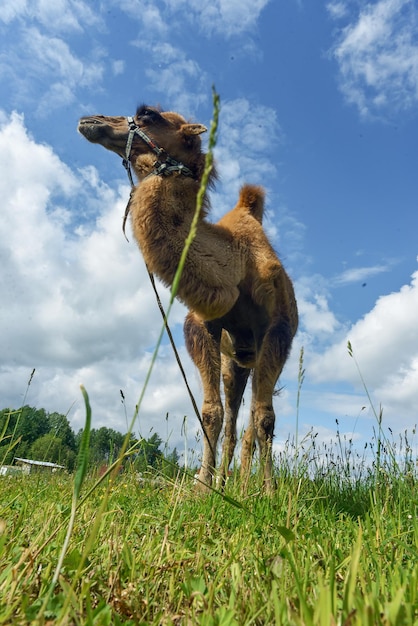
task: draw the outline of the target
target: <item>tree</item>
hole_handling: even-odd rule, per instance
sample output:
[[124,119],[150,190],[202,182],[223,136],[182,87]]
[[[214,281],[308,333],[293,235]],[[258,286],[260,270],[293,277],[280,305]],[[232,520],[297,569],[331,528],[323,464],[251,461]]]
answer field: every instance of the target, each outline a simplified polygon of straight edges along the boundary
[[62,441],[64,445],[74,452],[76,451],[76,444],[74,432],[72,429],[66,416],[55,412],[50,414],[49,413],[50,430],[55,436],[59,437]]
[[162,443],[161,439],[157,433],[154,433],[148,440],[142,439],[138,446],[138,452],[135,461],[135,467],[140,471],[144,471],[150,467],[157,468],[161,466],[161,462],[163,458],[163,454],[159,448]]
[[27,442],[28,444],[32,444],[36,439],[49,432],[50,428],[49,418],[48,415],[44,409],[37,409],[34,407],[24,406],[21,410],[21,414],[18,423],[17,434],[21,436],[23,441]]
[[31,446],[37,439],[48,432],[50,427],[48,415],[44,409],[38,409],[26,405],[17,410],[9,409],[5,409],[0,412],[0,425],[1,433],[5,428],[0,460],[4,463],[11,463],[14,457],[27,457]]
[[110,428],[102,427],[99,430],[92,429],[90,435],[90,464],[108,463],[114,461],[118,456],[122,447],[124,439],[124,435]]
[[74,450],[67,446],[61,438],[56,436],[51,432],[50,432],[37,439],[30,447],[30,456],[33,460],[46,461],[62,465],[70,471],[74,469],[76,455]]

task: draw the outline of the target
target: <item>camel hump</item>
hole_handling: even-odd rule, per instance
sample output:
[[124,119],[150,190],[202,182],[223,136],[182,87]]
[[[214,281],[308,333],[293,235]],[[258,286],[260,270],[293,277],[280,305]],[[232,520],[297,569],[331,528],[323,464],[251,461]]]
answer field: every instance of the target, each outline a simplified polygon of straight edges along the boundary
[[264,211],[264,199],[265,195],[264,190],[262,187],[254,185],[245,185],[240,189],[239,201],[239,205],[244,208],[245,207],[254,218],[262,224],[262,220]]

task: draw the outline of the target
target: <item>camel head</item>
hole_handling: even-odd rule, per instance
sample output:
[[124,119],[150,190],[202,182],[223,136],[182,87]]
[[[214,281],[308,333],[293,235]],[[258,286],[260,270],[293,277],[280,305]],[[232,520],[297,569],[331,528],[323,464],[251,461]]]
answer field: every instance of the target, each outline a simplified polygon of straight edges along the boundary
[[79,122],[78,129],[87,140],[93,143],[97,143],[121,156],[126,162],[130,162],[138,177],[142,178],[156,162],[164,168],[164,164],[173,162],[186,168],[182,172],[199,178],[202,160],[201,143],[199,135],[207,130],[204,125],[193,123],[189,123],[179,114],[172,112],[163,112],[153,107],[142,105],[137,110],[134,117],[108,116],[97,115],[82,117]]

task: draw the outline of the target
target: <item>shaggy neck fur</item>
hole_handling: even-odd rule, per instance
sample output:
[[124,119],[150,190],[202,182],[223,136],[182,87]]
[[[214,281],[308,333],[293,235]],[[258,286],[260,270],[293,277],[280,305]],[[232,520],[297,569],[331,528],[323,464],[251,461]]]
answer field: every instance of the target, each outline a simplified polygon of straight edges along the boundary
[[[195,211],[199,182],[190,178],[174,175],[169,177],[152,176],[146,178],[138,185],[133,194],[131,204],[131,215],[133,231],[149,270],[154,273],[167,285],[172,284]],[[221,226],[209,223],[204,218],[207,209],[205,205],[198,223],[196,235],[190,247],[180,282],[178,296],[189,308],[197,312],[206,320],[222,317],[231,309],[239,294],[238,284],[243,277],[244,271],[239,252],[229,231]]]

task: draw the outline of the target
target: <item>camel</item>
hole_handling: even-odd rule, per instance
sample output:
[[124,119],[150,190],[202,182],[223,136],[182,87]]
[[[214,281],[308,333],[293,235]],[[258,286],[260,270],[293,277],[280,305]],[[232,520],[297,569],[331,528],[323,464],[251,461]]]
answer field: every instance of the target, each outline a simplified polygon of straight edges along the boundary
[[[237,437],[236,426],[238,413],[249,376],[252,372],[252,397],[249,423],[243,435],[241,455],[241,476],[246,486],[250,473],[254,449],[258,446],[263,485],[266,492],[272,492],[274,486],[272,452],[275,417],[272,399],[276,384],[288,356],[298,324],[298,314],[293,285],[263,230],[264,190],[259,186],[246,184],[241,188],[237,205],[216,223],[208,222],[209,201],[206,195],[200,215],[196,234],[188,253],[177,296],[189,309],[184,325],[185,343],[191,358],[199,371],[203,387],[202,424],[204,432],[203,452],[198,484],[202,490],[208,490],[216,471],[216,449],[223,425],[224,431],[219,477],[224,481],[233,458]],[[138,181],[131,194],[130,209],[133,232],[149,271],[158,276],[167,287],[172,283],[196,207],[196,199],[204,169],[205,155],[202,151],[200,135],[207,130],[202,124],[189,122],[176,112],[164,112],[158,108],[142,105],[132,117],[87,116],[80,119],[78,129],[88,141],[99,144],[121,156],[128,171],[131,165]],[[224,407],[221,398],[221,377],[224,390]],[[217,175],[211,172],[212,184]]]

